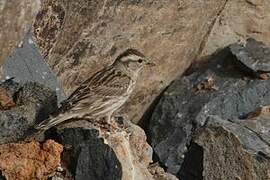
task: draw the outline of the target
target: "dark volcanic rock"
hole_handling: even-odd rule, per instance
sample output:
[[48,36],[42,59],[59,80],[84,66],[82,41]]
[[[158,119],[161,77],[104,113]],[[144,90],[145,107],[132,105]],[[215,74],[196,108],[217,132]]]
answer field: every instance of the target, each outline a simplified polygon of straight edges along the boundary
[[252,78],[239,67],[235,59],[227,48],[226,49],[216,55],[210,63],[201,64],[197,70],[192,72],[182,78],[175,81],[165,92],[157,106],[150,120],[149,130],[150,140],[154,150],[162,164],[167,167],[169,172],[175,174],[180,173],[179,171],[184,159],[184,154],[187,150],[186,146],[190,144],[191,136],[195,129],[204,125],[206,120],[209,115],[217,115],[224,119],[232,119],[243,118],[250,112],[261,106],[270,104],[270,80],[264,81]]
[[6,179],[2,174],[2,172],[0,172],[0,180],[6,180]]
[[[31,116],[32,115],[33,119],[29,122],[31,123],[36,122],[36,123],[40,122],[45,119],[48,118],[51,113],[57,110],[57,99],[55,91],[53,91],[45,86],[35,82],[29,82],[24,84],[16,94],[16,104],[19,106],[24,106],[29,109],[28,110],[28,114]],[[31,111],[31,115],[29,113]],[[28,117],[28,121],[30,120]]]
[[237,43],[230,45],[230,49],[231,51],[237,58],[240,62],[252,71],[257,72],[270,72],[270,48],[267,46],[262,42],[257,41],[253,38],[249,38],[246,43],[245,45]]
[[76,180],[94,179],[111,180],[117,180],[122,178],[122,170],[121,165],[116,155],[110,146],[104,143],[103,139],[99,137],[99,132],[95,129],[86,129],[79,127],[77,128],[70,128],[58,129],[55,131],[53,136],[57,138],[60,142],[66,146],[72,146],[72,151],[70,159],[67,163],[69,168],[74,176]]
[[15,96],[13,95],[18,91],[20,87],[19,83],[15,82],[14,80],[13,82],[13,78],[9,79],[8,79],[2,82],[1,84],[1,88],[3,88],[9,92],[11,96]]
[[177,175],[178,176],[182,178],[180,179],[185,179],[190,180],[188,179],[195,180],[200,180],[202,179],[203,165],[203,148],[197,144],[193,142],[192,142],[189,148],[189,150],[185,155],[185,157],[182,165],[180,170]]
[[10,94],[12,99],[15,103],[16,106],[4,111],[0,111],[0,144],[17,141],[19,139],[23,138],[29,127],[38,121],[41,121],[45,119],[53,112],[57,109],[57,101],[56,94],[48,88],[44,86],[37,83],[28,82],[23,85],[21,85],[11,80],[9,80],[2,83],[0,87],[6,90]]

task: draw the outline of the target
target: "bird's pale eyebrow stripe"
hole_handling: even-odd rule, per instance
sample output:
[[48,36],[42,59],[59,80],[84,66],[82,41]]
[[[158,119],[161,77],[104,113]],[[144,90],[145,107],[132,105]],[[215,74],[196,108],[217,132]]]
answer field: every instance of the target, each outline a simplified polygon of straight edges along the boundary
[[125,60],[129,60],[127,59],[132,60],[134,60],[134,62],[136,58],[136,60],[142,58],[141,56],[135,55],[128,55],[122,58]]

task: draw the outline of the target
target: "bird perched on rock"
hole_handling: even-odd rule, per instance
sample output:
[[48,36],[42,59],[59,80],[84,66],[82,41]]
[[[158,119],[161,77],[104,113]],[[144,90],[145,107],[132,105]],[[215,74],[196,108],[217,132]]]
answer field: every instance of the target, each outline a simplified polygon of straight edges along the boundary
[[65,100],[60,110],[60,114],[55,117],[50,118],[33,127],[37,130],[44,131],[58,124],[68,120],[75,119],[87,118],[92,119],[98,119],[106,117],[108,123],[110,123],[110,120],[113,113],[125,103],[134,89],[137,80],[143,67],[146,65],[154,64],[146,59],[144,55],[138,51],[134,49],[127,49],[126,51],[119,55],[116,59],[113,64],[101,70],[85,81]]

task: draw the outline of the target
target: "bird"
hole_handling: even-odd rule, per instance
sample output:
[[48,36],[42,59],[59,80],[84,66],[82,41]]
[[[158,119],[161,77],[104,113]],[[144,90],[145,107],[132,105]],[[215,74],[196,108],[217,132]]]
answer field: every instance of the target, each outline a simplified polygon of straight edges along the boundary
[[135,85],[141,73],[142,69],[146,66],[151,66],[156,65],[148,59],[139,51],[135,49],[129,48],[120,54],[111,65],[108,66],[99,71],[89,78],[87,79],[65,100],[64,101],[59,109],[59,112],[57,116],[49,118],[35,125],[34,129],[42,131],[45,131],[59,124],[69,120],[76,119],[96,119],[105,118],[106,123],[110,124],[112,114],[124,104],[128,99],[135,88]]

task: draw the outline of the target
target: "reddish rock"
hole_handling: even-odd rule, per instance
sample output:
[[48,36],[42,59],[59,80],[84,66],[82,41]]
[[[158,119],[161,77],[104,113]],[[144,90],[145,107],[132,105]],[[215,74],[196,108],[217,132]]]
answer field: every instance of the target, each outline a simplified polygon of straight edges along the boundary
[[5,89],[1,87],[0,88],[0,109],[3,110],[10,109],[10,108],[15,106],[16,105],[10,93]]
[[55,171],[60,165],[60,161],[61,153],[63,150],[63,146],[57,143],[52,140],[47,140],[44,144],[34,141],[29,142],[13,143],[0,145],[0,169],[3,175],[8,179],[26,180],[31,179],[46,179],[55,172]]

